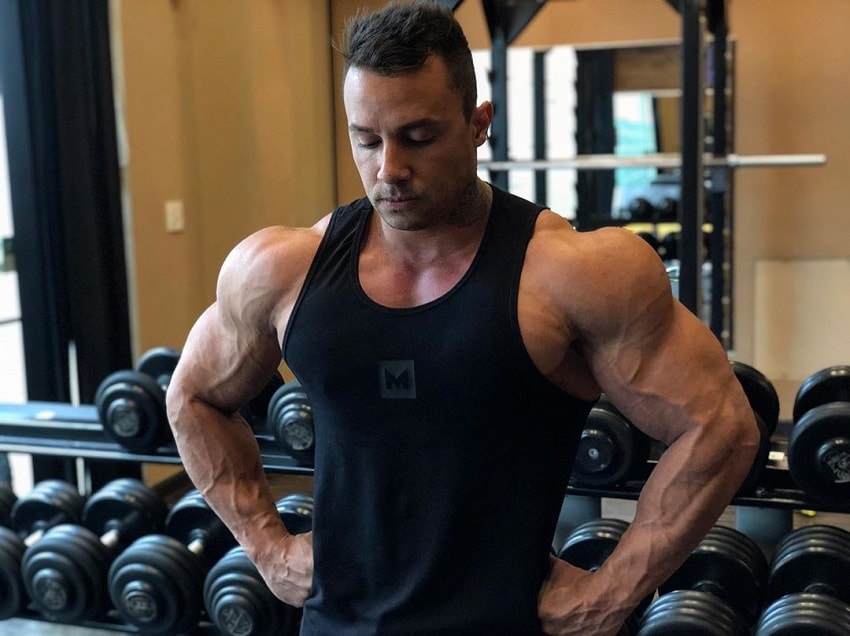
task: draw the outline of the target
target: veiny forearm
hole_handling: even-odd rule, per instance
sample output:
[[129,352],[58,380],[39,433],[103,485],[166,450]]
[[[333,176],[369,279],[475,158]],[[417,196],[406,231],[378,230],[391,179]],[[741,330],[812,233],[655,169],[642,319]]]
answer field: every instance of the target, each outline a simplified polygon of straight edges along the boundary
[[[758,441],[753,434],[756,425],[748,423],[722,431],[696,428],[681,436],[663,454],[643,488],[633,521],[617,547],[597,573],[597,583],[610,590],[611,598],[618,598],[623,608],[628,611],[665,581],[688,556],[724,510],[750,469]],[[636,581],[637,587],[624,586],[623,581]]]
[[287,534],[275,507],[275,502],[269,489],[255,435],[238,413],[226,414],[196,398],[188,397],[170,396],[171,420],[177,447],[189,477],[221,519],[250,556],[255,557]]

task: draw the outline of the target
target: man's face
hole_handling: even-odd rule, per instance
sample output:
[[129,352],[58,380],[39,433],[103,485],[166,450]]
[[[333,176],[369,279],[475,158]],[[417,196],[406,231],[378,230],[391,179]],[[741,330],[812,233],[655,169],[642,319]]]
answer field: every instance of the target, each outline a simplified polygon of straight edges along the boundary
[[461,94],[450,89],[447,70],[441,58],[432,56],[421,70],[397,76],[383,76],[355,66],[349,69],[344,82],[344,102],[348,120],[353,157],[367,195],[385,223],[397,229],[414,230],[432,227],[443,222],[457,210],[476,178],[476,149],[485,141],[487,129],[492,118],[492,107],[488,102],[476,108],[469,122],[463,115]]

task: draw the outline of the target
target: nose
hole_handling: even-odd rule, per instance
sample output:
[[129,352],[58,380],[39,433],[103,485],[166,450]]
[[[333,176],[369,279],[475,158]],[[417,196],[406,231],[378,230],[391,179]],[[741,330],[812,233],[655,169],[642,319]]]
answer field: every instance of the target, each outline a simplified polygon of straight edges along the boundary
[[381,161],[378,173],[378,179],[386,183],[395,183],[404,181],[410,178],[411,172],[407,154],[404,148],[400,144],[389,141],[385,141],[382,147],[383,151],[380,160]]

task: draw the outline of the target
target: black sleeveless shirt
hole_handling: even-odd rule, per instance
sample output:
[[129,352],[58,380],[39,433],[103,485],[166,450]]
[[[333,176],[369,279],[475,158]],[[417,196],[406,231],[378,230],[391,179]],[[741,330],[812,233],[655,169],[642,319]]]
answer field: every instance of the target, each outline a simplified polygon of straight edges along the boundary
[[283,357],[303,385],[314,410],[316,432],[313,590],[304,607],[302,635],[538,634],[537,596],[547,571],[549,550],[579,438],[591,403],[572,398],[543,377],[532,362],[521,339],[517,316],[518,287],[526,248],[541,208],[493,187],[493,204],[484,237],[470,268],[454,288],[440,298],[418,307],[393,309],[372,302],[358,283],[358,256],[373,208],[366,198],[335,210],[307,277],[283,340]]

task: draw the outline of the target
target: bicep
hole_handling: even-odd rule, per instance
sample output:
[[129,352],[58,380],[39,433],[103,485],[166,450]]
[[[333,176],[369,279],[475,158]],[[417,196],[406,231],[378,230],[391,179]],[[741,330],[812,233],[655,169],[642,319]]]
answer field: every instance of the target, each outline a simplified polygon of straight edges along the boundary
[[216,302],[203,313],[192,328],[186,342],[173,380],[188,394],[224,412],[233,412],[254,398],[276,371],[280,363],[280,351],[277,343],[276,332],[234,320],[220,302]]
[[640,277],[614,292],[613,306],[607,306],[608,316],[590,329],[590,337],[585,349],[590,366],[603,391],[633,423],[653,438],[669,443],[693,427],[734,419],[735,411],[746,406],[723,348],[707,326],[673,297],[666,274],[661,266],[638,256],[636,267]]

